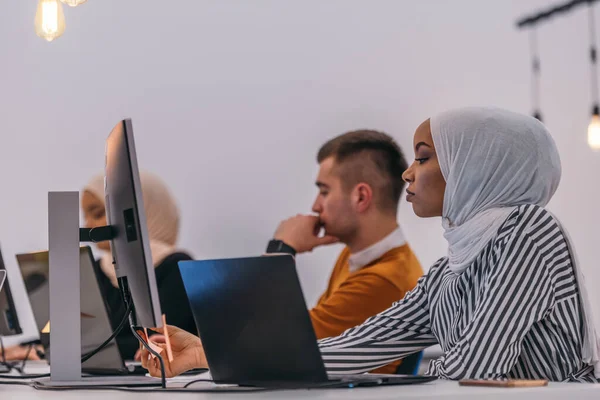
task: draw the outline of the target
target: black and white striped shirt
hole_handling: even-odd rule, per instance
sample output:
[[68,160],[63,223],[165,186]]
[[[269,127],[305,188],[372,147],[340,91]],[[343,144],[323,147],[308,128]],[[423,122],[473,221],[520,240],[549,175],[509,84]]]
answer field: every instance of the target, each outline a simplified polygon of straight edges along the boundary
[[578,291],[567,244],[560,227],[550,213],[538,206],[526,205],[517,208],[500,228],[497,235],[466,270],[458,275],[449,270],[447,258],[441,258],[419,282],[416,288],[387,310],[337,337],[324,339],[319,344],[328,373],[357,373],[369,371],[432,345],[440,343],[444,355],[430,363],[427,374],[449,379],[475,378],[484,379],[512,378],[519,379],[548,379],[554,381],[578,381],[595,382],[593,367],[584,364],[581,359],[583,330]]

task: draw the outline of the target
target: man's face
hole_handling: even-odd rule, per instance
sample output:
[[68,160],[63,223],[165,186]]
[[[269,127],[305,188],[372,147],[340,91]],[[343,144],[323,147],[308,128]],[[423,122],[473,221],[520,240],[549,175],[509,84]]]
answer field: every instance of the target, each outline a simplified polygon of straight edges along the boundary
[[351,191],[344,187],[340,178],[338,168],[333,157],[329,157],[321,163],[316,183],[319,192],[311,210],[318,214],[322,225],[325,230],[326,234],[339,238],[341,242],[345,242],[354,235],[358,227],[358,223],[357,214],[352,203]]

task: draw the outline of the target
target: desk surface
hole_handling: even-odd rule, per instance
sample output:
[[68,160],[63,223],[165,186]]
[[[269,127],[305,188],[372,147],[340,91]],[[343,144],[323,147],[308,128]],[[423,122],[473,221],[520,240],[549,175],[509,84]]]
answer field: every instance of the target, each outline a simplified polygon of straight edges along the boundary
[[[439,380],[427,384],[404,386],[391,386],[349,389],[323,389],[245,393],[134,393],[130,392],[89,390],[63,391],[43,391],[24,386],[6,385],[0,384],[0,398],[5,399],[15,398],[24,399],[106,399],[109,395],[111,400],[131,399],[135,398],[144,399],[149,398],[156,399],[175,398],[184,400],[191,399],[199,400],[213,398],[225,400],[250,398],[255,399],[342,399],[347,400],[368,398],[373,399],[393,399],[416,398],[443,399],[500,399],[509,396],[514,400],[556,399],[564,400],[569,398],[578,399],[600,399],[600,384],[564,383],[550,383],[548,387],[532,388],[500,388],[460,387],[457,382]],[[44,371],[39,366],[29,369],[28,373],[40,373]],[[197,384],[198,389],[203,384]]]
[[256,399],[342,399],[346,400],[367,398],[378,399],[426,398],[435,399],[460,399],[471,398],[500,399],[509,396],[514,400],[557,399],[563,400],[567,398],[582,399],[600,399],[600,384],[553,384],[543,388],[491,388],[459,387],[456,382],[438,381],[426,384],[411,386],[396,386],[350,389],[328,389],[262,392],[254,393],[132,393],[112,391],[42,391],[23,386],[0,385],[0,398],[5,399],[15,398],[24,399],[106,399],[109,395],[111,400],[116,400],[137,398],[142,399],[150,398],[155,399],[175,398],[200,400],[204,399],[215,398],[226,400],[251,398]]

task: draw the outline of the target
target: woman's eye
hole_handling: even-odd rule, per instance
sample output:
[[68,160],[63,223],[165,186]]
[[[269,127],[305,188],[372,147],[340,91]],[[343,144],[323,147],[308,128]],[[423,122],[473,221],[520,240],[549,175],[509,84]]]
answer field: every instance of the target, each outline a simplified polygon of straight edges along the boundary
[[415,161],[416,161],[420,164],[422,164],[429,158],[416,158]]

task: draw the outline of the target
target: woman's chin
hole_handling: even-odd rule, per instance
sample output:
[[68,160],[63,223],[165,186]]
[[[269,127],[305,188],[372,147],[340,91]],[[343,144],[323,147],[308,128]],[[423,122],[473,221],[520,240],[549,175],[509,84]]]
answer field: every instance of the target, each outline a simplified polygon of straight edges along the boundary
[[421,206],[413,202],[412,205],[413,211],[418,217],[423,218],[429,218],[439,216],[438,213],[432,212],[432,211]]

